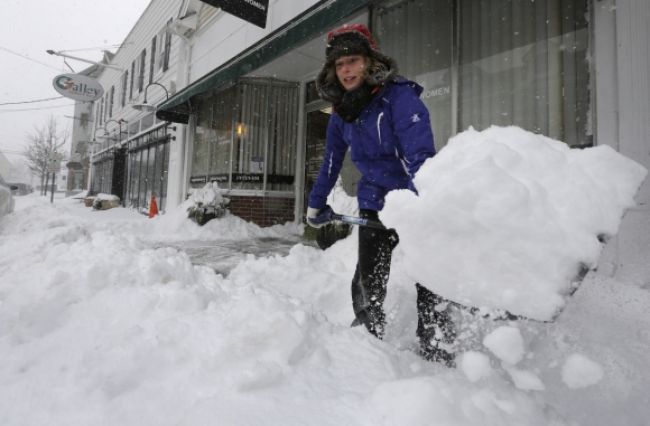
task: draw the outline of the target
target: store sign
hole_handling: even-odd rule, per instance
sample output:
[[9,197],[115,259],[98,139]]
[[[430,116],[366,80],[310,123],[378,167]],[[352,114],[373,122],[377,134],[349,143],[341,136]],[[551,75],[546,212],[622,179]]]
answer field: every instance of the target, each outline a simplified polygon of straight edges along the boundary
[[233,173],[232,176],[233,182],[257,183],[259,183],[263,182],[263,174],[245,173]]
[[61,163],[63,160],[64,156],[60,153],[54,152],[49,155],[47,159],[47,171],[50,173],[56,173],[60,171],[61,169]]
[[[262,183],[264,180],[264,175],[259,173],[232,173],[232,179],[234,183]],[[293,184],[294,180],[294,177],[290,175],[277,175],[273,174],[267,176],[267,183],[276,184]],[[212,174],[208,176],[207,180],[211,182],[216,182],[220,184],[229,182],[230,178],[230,174],[226,173],[222,173],[220,174]],[[206,182],[205,175],[201,177],[192,177],[190,181],[193,183],[202,183]]]
[[195,184],[206,183],[207,179],[206,176],[199,176],[195,177],[191,177],[190,179],[190,183]]
[[214,7],[220,8],[226,12],[249,22],[262,28],[266,27],[269,0],[200,0]]
[[212,182],[223,183],[227,183],[229,180],[229,174],[225,173],[226,174],[214,174],[209,176],[209,181]]
[[89,102],[97,100],[103,95],[104,91],[101,85],[94,79],[83,75],[75,74],[63,74],[55,77],[53,81],[53,86],[56,91],[62,95],[69,98],[80,101],[85,101]]

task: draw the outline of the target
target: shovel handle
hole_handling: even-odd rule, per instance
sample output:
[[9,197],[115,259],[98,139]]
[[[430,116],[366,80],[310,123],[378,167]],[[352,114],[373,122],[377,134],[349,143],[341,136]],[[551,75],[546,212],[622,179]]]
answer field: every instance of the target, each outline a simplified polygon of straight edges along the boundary
[[353,225],[361,226],[384,230],[387,229],[381,222],[370,219],[333,213],[331,216],[332,220],[341,222]]

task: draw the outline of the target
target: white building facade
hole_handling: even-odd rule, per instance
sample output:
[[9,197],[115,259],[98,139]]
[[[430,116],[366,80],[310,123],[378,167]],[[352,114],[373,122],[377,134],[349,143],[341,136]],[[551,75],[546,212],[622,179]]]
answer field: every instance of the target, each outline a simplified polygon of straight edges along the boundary
[[181,0],[153,0],[149,5],[107,65],[100,72],[98,79],[105,92],[102,98],[94,102],[93,109],[94,124],[91,141],[92,149],[92,174],[90,188],[91,193],[109,193],[119,196],[125,206],[146,211],[153,195],[157,198],[157,204],[164,210],[171,196],[173,206],[179,203],[180,172],[178,163],[171,159],[181,141],[176,141],[176,127],[166,121],[157,119],[153,110],[137,106],[144,104],[154,106],[164,101],[176,92],[177,64],[177,38],[167,31],[167,26],[178,14]]

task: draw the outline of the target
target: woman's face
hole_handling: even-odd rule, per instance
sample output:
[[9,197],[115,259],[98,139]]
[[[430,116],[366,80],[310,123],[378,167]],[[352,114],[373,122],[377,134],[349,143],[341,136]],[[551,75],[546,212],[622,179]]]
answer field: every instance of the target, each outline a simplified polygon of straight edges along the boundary
[[365,78],[365,73],[367,64],[366,58],[362,55],[350,55],[338,58],[335,62],[336,75],[340,83],[346,91],[350,91],[359,87],[363,82]]

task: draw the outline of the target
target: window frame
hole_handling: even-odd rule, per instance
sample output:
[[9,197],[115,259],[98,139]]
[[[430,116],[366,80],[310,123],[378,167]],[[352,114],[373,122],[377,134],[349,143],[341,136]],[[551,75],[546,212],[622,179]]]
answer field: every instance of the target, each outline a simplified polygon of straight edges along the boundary
[[141,51],[139,56],[138,63],[138,82],[137,80],[138,93],[141,93],[144,89],[144,85],[146,69],[146,48]]
[[122,76],[120,102],[121,107],[124,108],[126,104],[127,87],[128,85],[129,77],[129,73],[128,69],[126,70],[125,70]]
[[149,62],[149,84],[153,83],[154,81],[154,75],[156,70],[155,64],[156,66],[156,51],[157,35],[154,35],[151,42],[151,52]]
[[133,60],[131,66],[130,86],[129,93],[129,100],[133,100],[133,94],[134,82],[136,70],[136,60]]

